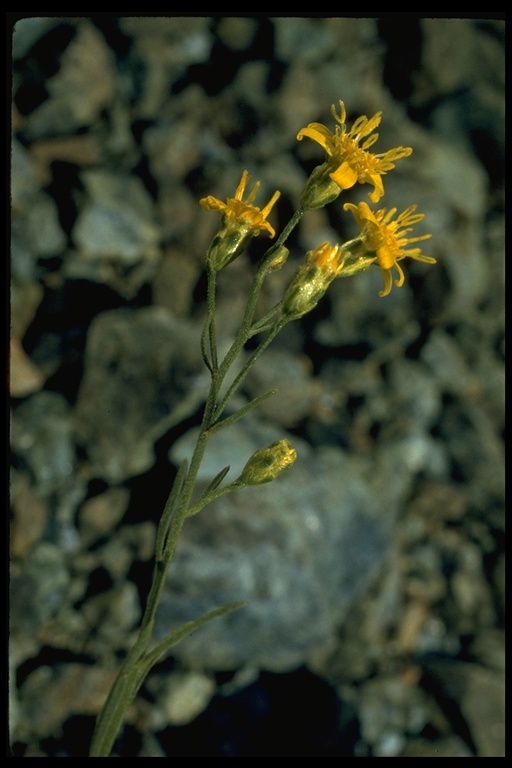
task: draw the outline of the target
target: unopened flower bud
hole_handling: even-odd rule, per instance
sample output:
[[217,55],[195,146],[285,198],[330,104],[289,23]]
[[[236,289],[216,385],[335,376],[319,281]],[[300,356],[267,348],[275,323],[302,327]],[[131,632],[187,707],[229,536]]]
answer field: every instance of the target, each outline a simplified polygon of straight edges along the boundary
[[288,258],[290,252],[288,248],[284,246],[281,246],[272,257],[269,263],[268,270],[271,271],[276,271],[282,268]]
[[308,210],[321,208],[332,202],[338,198],[341,192],[340,188],[330,177],[329,173],[330,169],[326,162],[321,165],[316,167],[310,175],[302,192],[300,200],[300,205],[303,210]]
[[275,442],[265,448],[260,449],[255,452],[246,464],[241,474],[238,479],[239,483],[245,485],[255,485],[270,482],[280,475],[283,471],[292,465],[295,461],[297,457],[296,451],[287,439],[283,439]]
[[212,241],[206,257],[207,262],[217,271],[221,270],[239,256],[244,250],[248,242],[253,236],[252,230],[242,221],[225,216],[218,231]]
[[297,319],[314,309],[331,283],[341,272],[344,262],[344,258],[341,246],[337,245],[331,246],[327,241],[313,250],[307,253],[305,262],[299,269],[288,287],[283,298],[282,313],[290,319]]

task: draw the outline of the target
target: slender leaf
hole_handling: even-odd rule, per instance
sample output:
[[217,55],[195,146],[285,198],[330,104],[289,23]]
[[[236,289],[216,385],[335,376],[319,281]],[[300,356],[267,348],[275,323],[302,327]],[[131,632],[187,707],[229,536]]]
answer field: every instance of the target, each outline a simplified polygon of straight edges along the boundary
[[206,496],[217,488],[230,470],[230,465],[225,467],[214,477],[205,490],[201,495],[201,498]]
[[188,463],[185,459],[180,466],[177,473],[169,496],[167,501],[158,526],[155,545],[155,553],[157,561],[162,559],[168,532],[171,525],[173,513],[176,507],[181,494],[188,467]]
[[246,605],[246,601],[237,601],[211,611],[196,619],[186,622],[171,632],[155,646],[152,650],[145,654],[139,663],[144,665],[146,673],[178,642],[184,637],[209,622],[215,619],[226,615]]
[[229,416],[210,427],[209,432],[213,433],[225,427],[232,425],[252,410],[277,392],[277,389],[273,389],[257,397]]

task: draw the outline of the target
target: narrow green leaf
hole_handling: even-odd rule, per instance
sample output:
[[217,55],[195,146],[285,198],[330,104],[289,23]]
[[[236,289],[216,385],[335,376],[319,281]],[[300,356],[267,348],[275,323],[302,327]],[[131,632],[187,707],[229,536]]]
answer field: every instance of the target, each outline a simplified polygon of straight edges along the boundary
[[171,526],[172,516],[178,501],[181,494],[188,467],[188,463],[185,459],[180,466],[176,475],[170,494],[168,498],[159,523],[156,536],[155,547],[155,553],[157,561],[162,559],[168,532]]
[[206,341],[209,334],[209,321],[204,325],[200,340],[201,344],[201,351],[203,360],[205,364],[211,373],[213,373],[213,367],[209,359],[206,346]]
[[202,510],[206,506],[215,500],[233,491],[242,489],[246,484],[237,480],[221,488],[215,489],[207,493],[202,494],[195,504],[190,507],[187,512],[187,517],[193,516]]
[[230,464],[221,470],[212,480],[209,484],[205,491],[201,494],[201,498],[206,496],[217,488],[230,470]]
[[196,619],[186,622],[171,632],[155,646],[152,650],[145,654],[138,664],[143,664],[146,675],[154,664],[155,664],[164,656],[167,651],[184,637],[209,622],[215,619],[226,615],[246,605],[247,601],[237,601],[211,611]]
[[277,393],[277,389],[273,389],[257,397],[232,414],[228,417],[210,427],[209,432],[213,433],[223,428],[233,424],[267,399]]

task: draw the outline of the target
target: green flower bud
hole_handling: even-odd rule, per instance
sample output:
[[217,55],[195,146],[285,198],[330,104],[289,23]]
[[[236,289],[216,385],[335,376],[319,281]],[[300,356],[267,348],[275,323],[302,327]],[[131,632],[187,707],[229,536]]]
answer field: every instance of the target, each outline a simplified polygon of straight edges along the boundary
[[270,482],[280,475],[283,471],[294,463],[297,457],[297,453],[288,440],[285,439],[275,442],[270,445],[255,452],[246,464],[237,482],[243,485],[255,485]]
[[302,193],[300,200],[300,205],[302,209],[307,210],[321,208],[332,202],[338,198],[341,192],[340,188],[329,176],[330,168],[326,162],[315,168],[308,179]]
[[290,252],[288,248],[282,245],[272,257],[268,267],[269,272],[277,271],[283,267],[287,260]]
[[244,250],[248,241],[253,237],[253,233],[251,229],[242,222],[237,221],[225,216],[218,231],[212,241],[206,257],[207,262],[218,272],[239,256]]
[[256,182],[251,192],[243,199],[249,178],[248,171],[244,171],[237,189],[233,198],[228,198],[226,203],[212,196],[206,197],[200,200],[200,204],[207,210],[216,210],[223,213],[223,218],[221,226],[211,245],[207,255],[207,262],[218,272],[240,255],[250,239],[259,235],[262,230],[272,237],[275,237],[275,230],[267,220],[273,206],[280,196],[280,192],[276,191],[268,202],[262,209],[252,204],[260,186],[260,181]]
[[290,319],[297,319],[314,309],[334,279],[339,275],[343,268],[344,260],[343,253],[339,245],[331,246],[327,241],[307,253],[305,262],[298,270],[287,289],[283,298],[282,309],[283,314]]

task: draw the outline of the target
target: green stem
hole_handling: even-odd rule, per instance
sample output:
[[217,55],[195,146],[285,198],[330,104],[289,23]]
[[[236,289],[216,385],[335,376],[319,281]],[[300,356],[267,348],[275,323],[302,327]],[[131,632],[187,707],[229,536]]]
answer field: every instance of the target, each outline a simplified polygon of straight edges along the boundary
[[286,241],[293,230],[300,221],[305,211],[300,207],[292,216],[286,225],[275,243],[267,252],[264,257],[264,261],[272,257],[273,254],[277,252]]
[[145,677],[145,673],[141,673],[140,662],[150,643],[153,631],[156,613],[162,591],[165,585],[166,577],[182,527],[187,516],[188,509],[209,434],[203,429],[198,438],[188,471],[183,484],[176,515],[172,522],[161,558],[156,560],[154,570],[152,583],[137,640],[124,661],[111,691],[99,715],[91,747],[90,756],[109,756],[120,728],[126,711],[137,692]]
[[218,369],[217,348],[215,318],[216,277],[217,273],[215,269],[207,262],[207,306],[209,322],[209,332],[210,350],[212,365],[214,371]]
[[212,435],[219,430],[231,425],[237,421],[245,415],[251,410],[260,405],[263,401],[276,394],[277,390],[275,388],[274,390],[270,390],[255,398],[221,421],[217,421],[209,430],[210,435]]
[[136,672],[136,666],[142,655],[136,644],[129,653],[124,661],[97,720],[89,755],[91,757],[106,757],[110,755],[126,711],[142,682]]
[[[201,348],[203,359],[208,368],[213,375],[218,367],[215,319],[216,276],[218,272],[207,262],[207,316],[203,328],[201,336]],[[207,337],[209,346],[209,355],[207,348]]]
[[[294,213],[275,243],[265,254],[253,279],[245,312],[237,335],[224,359],[217,369],[213,384],[214,386],[215,396],[205,410],[206,422],[210,427],[215,422],[227,402],[226,398],[223,399],[222,409],[215,408],[214,403],[226,375],[248,340],[252,335],[252,324],[257,302],[263,282],[269,272],[273,256],[281,247],[302,218],[304,211],[300,209]],[[235,390],[230,390],[231,394]]]
[[269,331],[267,335],[253,352],[231,384],[221,401],[217,406],[213,414],[213,419],[215,423],[220,417],[227,403],[246,377],[252,367],[264,351],[274,339],[288,321],[288,319],[283,317],[278,319]]
[[197,502],[188,509],[187,517],[190,517],[196,514],[200,511],[207,505],[213,501],[233,491],[238,490],[244,487],[244,484],[236,480],[222,488],[219,488],[199,498]]
[[180,466],[174,480],[173,484],[157,529],[155,544],[155,555],[157,560],[162,560],[168,532],[172,523],[172,518],[182,490],[184,480],[187,470],[188,463],[185,459]]
[[251,326],[250,335],[251,337],[266,330],[271,326],[271,322],[274,317],[280,309],[282,304],[282,299],[270,310],[255,323]]

